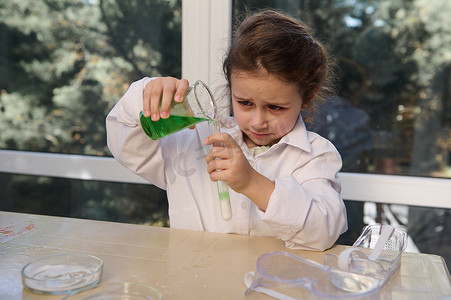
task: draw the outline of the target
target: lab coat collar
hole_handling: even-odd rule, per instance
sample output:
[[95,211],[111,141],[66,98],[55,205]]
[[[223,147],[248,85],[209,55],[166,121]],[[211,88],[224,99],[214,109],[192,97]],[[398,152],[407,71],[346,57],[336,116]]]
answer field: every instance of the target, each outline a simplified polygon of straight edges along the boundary
[[308,136],[308,132],[305,125],[301,115],[300,115],[293,129],[280,140],[277,144],[287,144],[301,149],[307,152],[311,152],[311,144]]

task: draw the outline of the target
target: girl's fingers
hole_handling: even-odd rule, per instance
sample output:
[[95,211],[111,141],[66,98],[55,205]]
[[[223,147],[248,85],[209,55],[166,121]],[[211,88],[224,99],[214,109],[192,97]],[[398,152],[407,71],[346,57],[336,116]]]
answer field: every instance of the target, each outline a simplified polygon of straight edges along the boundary
[[165,77],[163,78],[156,78],[147,83],[143,93],[143,112],[146,117],[151,117],[153,121],[158,121],[160,117],[165,118],[169,117],[171,104],[174,98],[180,102],[182,101],[190,83],[185,79],[178,80],[178,79],[171,77]]
[[177,82],[174,81],[170,82],[166,82],[163,86],[162,96],[160,117],[164,119],[168,118],[170,114],[170,109],[173,98],[174,100],[174,96],[176,89],[176,83]]
[[205,146],[206,145],[210,145],[214,144],[215,145],[220,145],[221,143],[225,146],[223,147],[235,148],[239,147],[235,141],[229,134],[225,133],[214,133],[206,138],[204,141]]
[[150,103],[151,93],[153,85],[153,81],[149,81],[145,87],[143,94],[143,110],[144,116],[149,117],[151,116]]
[[227,169],[228,165],[228,162],[224,160],[211,160],[207,165],[207,171],[210,175],[213,172],[220,170],[224,170]]
[[182,102],[187,91],[189,86],[189,84],[188,80],[184,79],[182,79],[177,82],[176,91],[174,98],[175,101],[178,102]]
[[163,91],[163,87],[160,80],[158,79],[154,79],[155,83],[150,87],[152,87],[150,93],[150,111],[151,119],[154,121],[158,121],[160,117],[160,112],[159,112],[161,96]]
[[218,159],[225,159],[230,158],[230,150],[224,147],[214,147],[208,152],[205,158],[207,162],[208,163],[213,160]]

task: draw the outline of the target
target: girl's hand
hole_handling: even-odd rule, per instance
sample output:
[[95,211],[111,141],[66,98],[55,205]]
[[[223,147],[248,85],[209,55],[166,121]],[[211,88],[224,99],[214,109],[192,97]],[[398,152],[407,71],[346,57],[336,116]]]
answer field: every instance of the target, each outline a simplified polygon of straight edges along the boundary
[[206,154],[207,170],[212,181],[225,181],[235,192],[244,194],[254,202],[262,211],[266,211],[269,199],[275,187],[274,182],[257,172],[250,164],[239,146],[229,134],[225,133],[215,133],[205,139],[204,144],[209,145],[213,144],[213,148]]
[[152,121],[158,121],[160,117],[164,119],[168,118],[170,114],[170,106],[172,101],[182,102],[188,88],[189,84],[188,80],[184,79],[180,80],[172,77],[160,77],[154,79],[146,84],[143,94],[143,112],[145,117],[151,117]]
[[213,148],[206,154],[207,170],[212,181],[225,181],[229,186],[231,188],[237,192],[240,192],[250,184],[251,174],[256,171],[251,166],[247,160],[241,149],[232,137],[226,133],[216,133],[209,136],[204,142],[207,146],[213,144]]

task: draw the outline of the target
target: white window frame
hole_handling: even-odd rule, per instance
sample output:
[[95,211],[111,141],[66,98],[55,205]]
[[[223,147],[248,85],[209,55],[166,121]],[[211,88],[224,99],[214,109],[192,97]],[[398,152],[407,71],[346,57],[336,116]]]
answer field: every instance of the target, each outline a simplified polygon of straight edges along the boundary
[[[208,83],[214,91],[226,83],[222,72],[222,60],[231,36],[232,0],[183,0],[182,5],[182,77],[186,78],[191,82],[200,79]],[[451,209],[451,179],[405,176],[350,173],[339,173],[342,184],[342,198],[348,200],[440,208]],[[0,150],[0,172],[6,173],[67,178],[73,179],[148,184],[148,182],[129,171],[112,158],[91,156],[4,150]]]
[[[339,176],[342,184],[342,197],[346,200],[417,206],[451,209],[451,179],[405,176],[352,173],[341,172]],[[15,174],[58,177],[83,180],[89,180],[146,184],[150,183],[120,165],[114,158],[90,156],[46,153],[20,151],[0,150],[0,172]]]

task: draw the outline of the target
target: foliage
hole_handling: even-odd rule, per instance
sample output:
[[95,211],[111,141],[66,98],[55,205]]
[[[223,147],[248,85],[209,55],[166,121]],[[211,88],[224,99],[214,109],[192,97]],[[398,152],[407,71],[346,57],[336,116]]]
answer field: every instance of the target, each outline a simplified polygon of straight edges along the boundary
[[144,76],[167,74],[180,76],[180,42],[180,1],[151,0],[145,1],[99,1],[53,0],[41,1],[4,1],[0,6],[0,24],[2,32],[3,55],[0,62],[0,69],[3,75],[0,85],[2,91],[0,101],[1,111],[0,128],[10,128],[0,136],[0,148],[100,155],[108,155],[105,140],[104,120],[109,110],[120,97],[131,82]]

